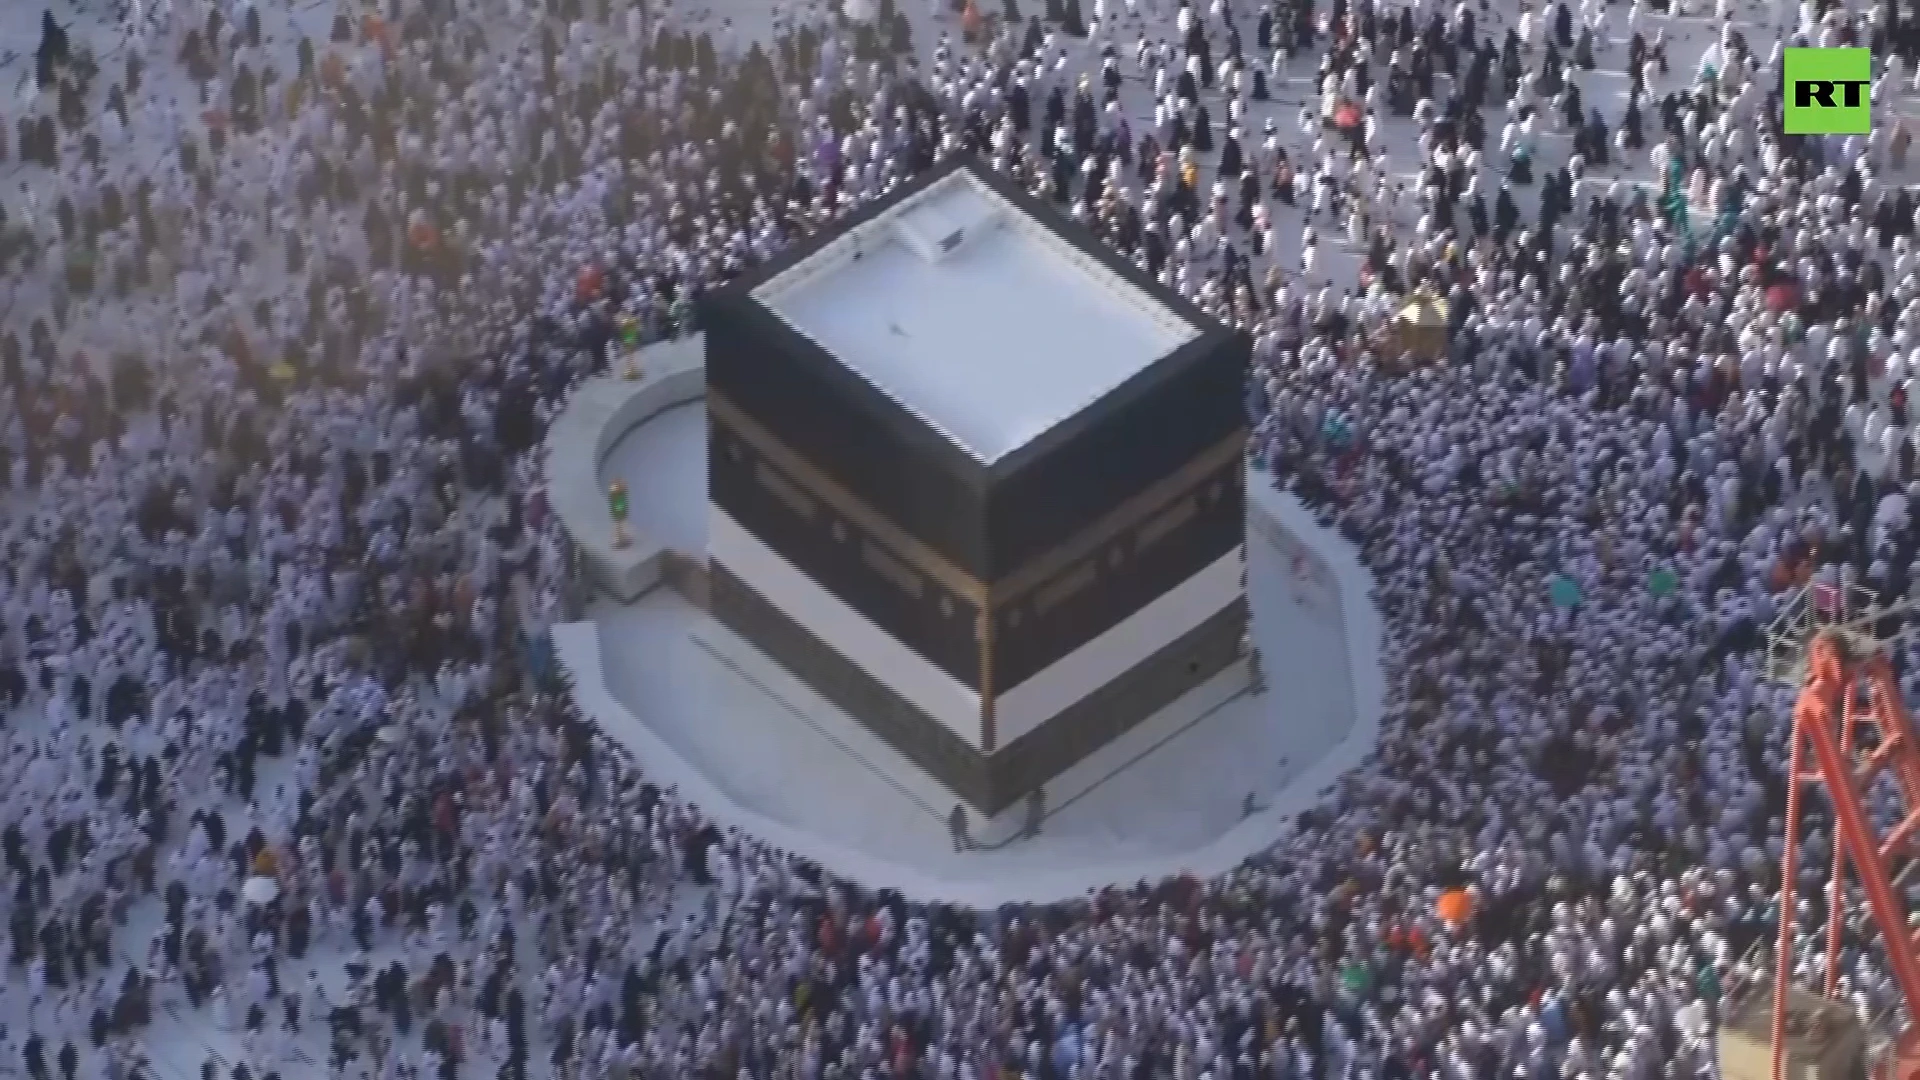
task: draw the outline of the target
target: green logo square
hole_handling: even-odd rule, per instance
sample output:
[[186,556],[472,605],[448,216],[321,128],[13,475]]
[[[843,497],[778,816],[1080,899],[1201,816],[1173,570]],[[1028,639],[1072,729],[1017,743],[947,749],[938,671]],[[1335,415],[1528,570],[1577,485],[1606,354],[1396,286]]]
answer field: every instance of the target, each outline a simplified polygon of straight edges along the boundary
[[1862,48],[1787,48],[1783,54],[1784,133],[1791,135],[1865,134],[1869,131],[1871,112],[1869,94],[1872,76],[1869,50]]

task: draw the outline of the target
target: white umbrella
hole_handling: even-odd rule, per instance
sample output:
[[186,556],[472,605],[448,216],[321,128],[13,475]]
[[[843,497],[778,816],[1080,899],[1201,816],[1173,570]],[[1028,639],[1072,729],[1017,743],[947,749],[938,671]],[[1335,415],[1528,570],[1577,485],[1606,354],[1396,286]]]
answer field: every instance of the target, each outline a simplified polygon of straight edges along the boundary
[[845,16],[852,21],[865,23],[873,21],[877,14],[877,5],[874,0],[844,0],[843,9]]
[[384,744],[391,745],[398,743],[403,740],[403,733],[398,725],[387,725],[377,730],[375,737]]
[[248,879],[242,887],[242,896],[249,903],[257,906],[272,903],[280,894],[280,888],[273,878],[265,876],[255,876]]

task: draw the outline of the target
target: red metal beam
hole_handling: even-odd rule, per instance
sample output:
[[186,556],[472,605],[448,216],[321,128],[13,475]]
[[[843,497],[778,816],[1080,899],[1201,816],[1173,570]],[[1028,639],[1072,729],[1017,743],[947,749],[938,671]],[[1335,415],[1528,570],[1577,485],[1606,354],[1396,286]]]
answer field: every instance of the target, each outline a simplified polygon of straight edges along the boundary
[[[1847,655],[1847,644],[1834,635],[1821,635],[1809,644],[1806,682],[1795,708],[1790,745],[1775,994],[1772,1017],[1773,1077],[1779,1080],[1785,1075],[1785,989],[1791,985],[1800,832],[1803,828],[1802,787],[1811,780],[1826,787],[1832,809],[1835,849],[1830,882],[1824,989],[1830,997],[1836,989],[1840,916],[1844,902],[1844,874],[1851,864],[1883,941],[1890,968],[1906,1002],[1909,1018],[1920,1017],[1920,952],[1908,930],[1905,909],[1893,889],[1893,861],[1906,853],[1920,824],[1920,746],[1885,655],[1879,651],[1859,660]],[[1877,833],[1867,812],[1863,791],[1882,770],[1890,770],[1903,796],[1906,815],[1885,837]],[[1856,728],[1867,721],[1878,727],[1879,744],[1861,768],[1855,766]],[[1864,678],[1871,698],[1861,709],[1856,700]],[[1812,776],[1803,771],[1808,750],[1816,764]]]

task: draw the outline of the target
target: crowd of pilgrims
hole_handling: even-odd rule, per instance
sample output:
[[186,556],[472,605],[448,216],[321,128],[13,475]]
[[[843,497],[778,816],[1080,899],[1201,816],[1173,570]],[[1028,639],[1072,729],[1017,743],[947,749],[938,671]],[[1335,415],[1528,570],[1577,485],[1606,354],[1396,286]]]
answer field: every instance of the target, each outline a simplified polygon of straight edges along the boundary
[[[1777,125],[1780,44],[1872,45],[1879,101],[1905,94],[1916,24],[1892,5],[1778,4],[1720,32],[1709,66],[1660,93],[1676,21],[1637,3],[1497,11],[1468,2],[1095,0],[1067,36],[1008,5],[1001,19],[880,6],[876,24],[851,27],[820,9],[783,12],[769,41],[622,0],[396,0],[280,49],[277,8],[176,0],[154,5],[121,58],[95,63],[52,20],[10,152],[30,178],[0,224],[9,307],[0,336],[0,696],[7,704],[0,818],[8,965],[0,987],[1,1064],[37,1080],[269,1080],[305,1076],[821,1080],[1326,1080],[1367,1077],[1628,1080],[1713,1075],[1712,1031],[1776,920],[1786,689],[1762,681],[1755,648],[1785,589],[1815,579],[1902,597],[1920,576],[1910,381],[1920,369],[1920,270],[1899,125],[1848,138],[1790,138]],[[626,345],[697,330],[697,297],[949,154],[966,149],[1060,204],[1153,274],[1255,337],[1254,458],[1360,548],[1377,577],[1391,687],[1378,751],[1269,851],[1224,878],[1123,884],[1076,901],[978,912],[871,891],[712,824],[592,733],[553,674],[545,629],[580,608],[569,553],[540,488],[537,441],[569,390]],[[1409,372],[1386,364],[1380,335],[1398,294],[1420,285],[1449,300],[1450,360]],[[1865,925],[1846,932],[1838,986],[1865,1019],[1902,1016]],[[1628,71],[1625,102],[1580,94],[1602,60]],[[1322,246],[1362,261],[1357,287],[1338,284]],[[1440,920],[1434,898],[1467,889],[1471,918]],[[1649,186],[1597,178],[1630,163],[1671,179]],[[1832,859],[1827,831],[1802,848],[1809,875]],[[1824,890],[1801,889],[1803,924],[1823,919]]]

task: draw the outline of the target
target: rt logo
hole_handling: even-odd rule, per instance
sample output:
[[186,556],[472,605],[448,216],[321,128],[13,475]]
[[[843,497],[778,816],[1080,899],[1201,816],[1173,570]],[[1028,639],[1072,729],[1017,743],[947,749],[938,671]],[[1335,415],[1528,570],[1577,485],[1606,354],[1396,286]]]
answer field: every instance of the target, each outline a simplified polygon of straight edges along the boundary
[[1869,132],[1871,69],[1869,50],[1862,48],[1787,48],[1783,54],[1784,90],[1784,132],[1789,135],[1864,134]]

